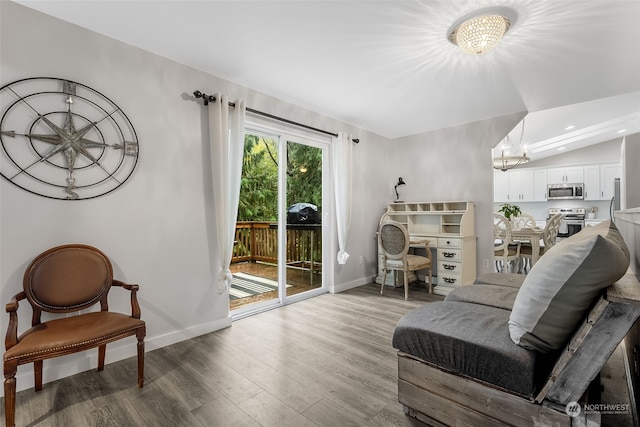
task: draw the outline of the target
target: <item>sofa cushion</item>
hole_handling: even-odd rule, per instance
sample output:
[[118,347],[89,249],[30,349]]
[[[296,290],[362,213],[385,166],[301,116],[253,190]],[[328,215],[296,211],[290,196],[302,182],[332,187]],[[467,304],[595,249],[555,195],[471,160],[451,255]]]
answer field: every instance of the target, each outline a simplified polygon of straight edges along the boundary
[[592,227],[588,227],[553,246],[533,267],[525,279],[515,300],[509,321],[510,336],[515,343],[525,348],[546,352],[563,347],[597,298],[602,290],[621,278],[627,270],[630,262],[629,252],[615,224],[609,220]]
[[515,345],[510,338],[507,324],[509,311],[483,305],[450,301],[440,301],[427,304],[408,313],[399,322],[393,334],[393,347],[448,371],[503,388],[517,394],[528,397],[536,391],[537,379],[544,380],[548,371],[544,355]]
[[515,288],[520,288],[526,276],[522,274],[508,273],[488,273],[477,277],[472,284],[477,285],[483,285],[487,284],[494,285],[507,286]]
[[511,286],[503,286],[487,284],[480,286],[461,286],[454,289],[445,297],[445,301],[451,301],[466,302],[485,305],[507,310],[511,310],[513,306],[515,299],[519,289]]

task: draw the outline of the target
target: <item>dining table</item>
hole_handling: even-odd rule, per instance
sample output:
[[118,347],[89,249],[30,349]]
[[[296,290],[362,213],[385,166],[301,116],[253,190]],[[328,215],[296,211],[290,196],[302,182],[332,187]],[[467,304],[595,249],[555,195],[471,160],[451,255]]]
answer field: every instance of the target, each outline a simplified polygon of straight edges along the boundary
[[531,243],[532,250],[531,261],[531,266],[535,265],[540,255],[540,243],[543,237],[544,231],[542,228],[536,227],[528,227],[526,228],[513,228],[511,234],[512,240],[517,241],[527,241]]

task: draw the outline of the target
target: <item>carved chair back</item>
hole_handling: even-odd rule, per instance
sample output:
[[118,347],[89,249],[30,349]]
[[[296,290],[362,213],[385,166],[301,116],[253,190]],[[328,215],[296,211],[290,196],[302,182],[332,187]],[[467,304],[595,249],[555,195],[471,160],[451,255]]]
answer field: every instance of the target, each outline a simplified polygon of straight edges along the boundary
[[108,311],[107,296],[113,281],[113,271],[112,266],[107,256],[99,250],[90,246],[75,244],[56,247],[44,252],[34,259],[26,269],[23,280],[23,287],[27,298],[33,309],[32,325],[41,324],[41,311],[56,313],[65,313],[78,311],[89,307],[99,302],[101,307],[101,311]]

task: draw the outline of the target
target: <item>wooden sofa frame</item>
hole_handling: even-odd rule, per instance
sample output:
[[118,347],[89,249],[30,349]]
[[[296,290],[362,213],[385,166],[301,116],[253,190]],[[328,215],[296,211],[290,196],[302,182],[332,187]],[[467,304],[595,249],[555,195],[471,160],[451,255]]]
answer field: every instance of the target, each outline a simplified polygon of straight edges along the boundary
[[398,352],[398,395],[406,414],[434,426],[473,425],[550,426],[587,426],[600,425],[600,414],[583,411],[568,416],[567,405],[576,402],[582,402],[590,384],[596,377],[613,352],[640,316],[640,283],[630,269],[625,276],[607,288],[564,349],[538,394],[530,400],[489,384],[446,371],[432,364],[401,351]]

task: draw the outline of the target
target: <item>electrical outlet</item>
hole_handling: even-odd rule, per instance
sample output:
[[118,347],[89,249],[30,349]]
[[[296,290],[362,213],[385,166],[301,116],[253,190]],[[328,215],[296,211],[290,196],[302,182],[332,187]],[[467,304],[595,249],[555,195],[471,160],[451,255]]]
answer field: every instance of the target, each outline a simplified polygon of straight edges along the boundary
[[359,258],[359,264],[362,264],[360,265],[364,264],[364,258],[365,257],[361,256]]

